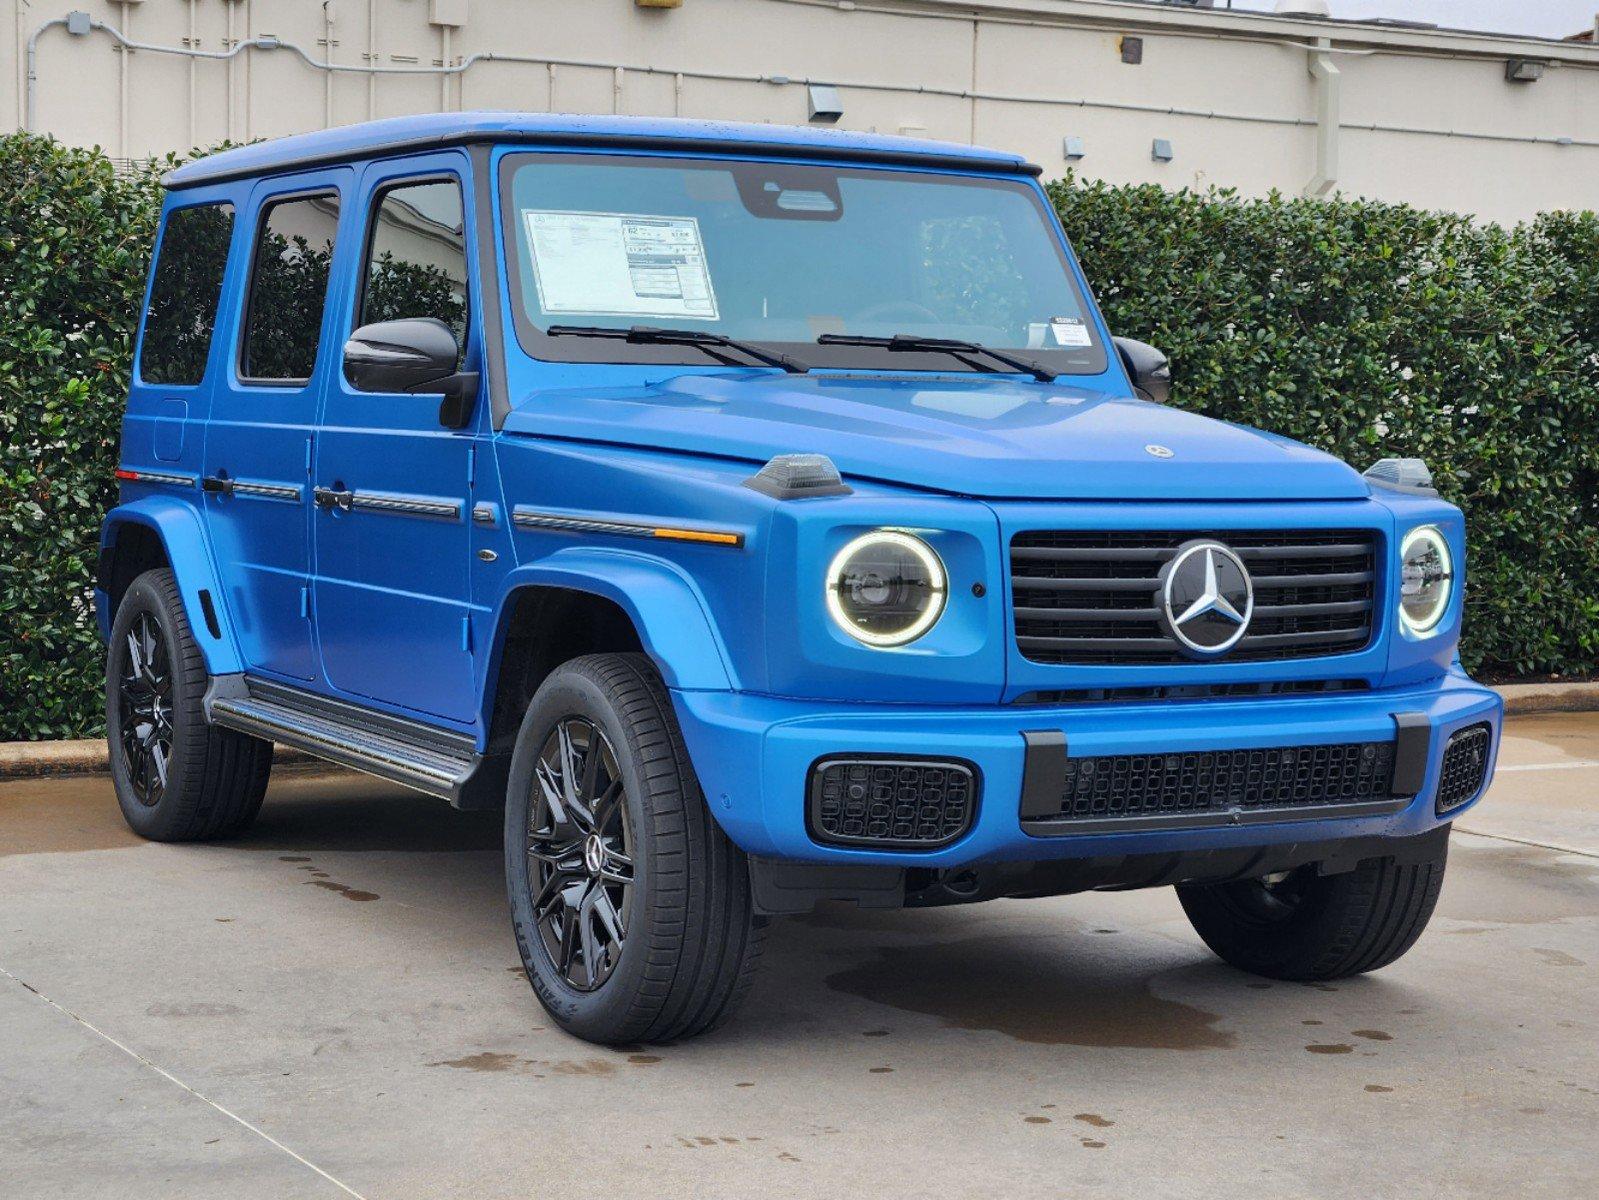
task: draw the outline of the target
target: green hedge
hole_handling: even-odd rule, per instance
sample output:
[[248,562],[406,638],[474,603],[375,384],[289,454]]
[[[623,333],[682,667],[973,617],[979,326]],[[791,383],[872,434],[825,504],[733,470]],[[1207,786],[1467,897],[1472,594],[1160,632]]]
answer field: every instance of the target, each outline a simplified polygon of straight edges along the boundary
[[[1465,657],[1469,665],[1502,673],[1591,671],[1599,652],[1599,217],[1559,214],[1511,230],[1397,205],[1274,199],[1245,202],[1226,192],[1172,192],[1068,180],[1050,189],[1114,328],[1159,344],[1174,358],[1176,404],[1298,437],[1361,465],[1382,455],[1420,455],[1432,464],[1445,494],[1465,507],[1472,531],[1472,582]],[[112,474],[134,330],[159,205],[158,168],[119,175],[104,156],[18,133],[0,142],[0,431],[0,741],[93,734],[100,726],[101,659],[90,600],[98,522],[115,495]]]
[[100,517],[116,496],[113,472],[135,328],[160,203],[154,168],[120,176],[105,156],[22,134],[0,138],[0,334],[0,740],[60,738],[95,733],[102,725],[102,652],[93,618],[91,593]]

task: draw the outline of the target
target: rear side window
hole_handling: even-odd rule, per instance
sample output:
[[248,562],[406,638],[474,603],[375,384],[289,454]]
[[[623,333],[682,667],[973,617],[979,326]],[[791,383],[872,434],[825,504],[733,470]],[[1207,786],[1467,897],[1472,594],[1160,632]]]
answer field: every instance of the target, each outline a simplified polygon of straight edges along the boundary
[[465,344],[468,310],[463,208],[460,184],[454,180],[437,180],[393,186],[380,193],[373,214],[358,325],[403,318],[438,318],[452,329],[460,346]]
[[303,382],[309,379],[315,367],[339,214],[339,199],[335,193],[274,202],[263,209],[254,255],[240,373],[246,379],[273,382]]
[[181,208],[169,213],[159,249],[149,304],[146,312],[140,362],[140,377],[144,382],[169,385],[196,385],[204,379],[233,228],[234,210],[232,204],[218,203]]

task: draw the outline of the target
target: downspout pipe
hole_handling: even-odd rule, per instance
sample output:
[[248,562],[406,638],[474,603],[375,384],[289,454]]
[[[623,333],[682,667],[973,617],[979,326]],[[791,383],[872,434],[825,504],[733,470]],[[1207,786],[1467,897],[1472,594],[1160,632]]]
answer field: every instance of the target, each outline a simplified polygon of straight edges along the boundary
[[1330,41],[1321,38],[1309,52],[1308,69],[1315,84],[1317,105],[1316,126],[1316,160],[1315,173],[1304,189],[1304,196],[1316,198],[1328,196],[1337,187],[1339,170],[1341,90],[1342,75],[1334,61]]

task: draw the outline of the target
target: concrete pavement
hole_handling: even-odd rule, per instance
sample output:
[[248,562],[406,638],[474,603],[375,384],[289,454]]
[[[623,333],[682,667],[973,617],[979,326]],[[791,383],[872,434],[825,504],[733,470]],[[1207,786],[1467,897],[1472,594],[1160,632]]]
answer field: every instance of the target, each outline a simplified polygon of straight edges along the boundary
[[1270,985],[1221,967],[1195,938],[1169,890],[880,915],[841,907],[777,924],[754,994],[729,1029],[700,1042],[611,1052],[574,1041],[547,1024],[518,968],[502,895],[497,815],[455,813],[436,802],[345,773],[280,772],[257,827],[245,841],[208,847],[141,844],[125,830],[103,777],[0,784],[0,1197],[173,1198],[402,1197],[1128,1197],[1582,1197],[1599,1194],[1599,971],[1599,715],[1549,715],[1513,721],[1493,794],[1461,823],[1438,917],[1412,954],[1379,975],[1325,986]]

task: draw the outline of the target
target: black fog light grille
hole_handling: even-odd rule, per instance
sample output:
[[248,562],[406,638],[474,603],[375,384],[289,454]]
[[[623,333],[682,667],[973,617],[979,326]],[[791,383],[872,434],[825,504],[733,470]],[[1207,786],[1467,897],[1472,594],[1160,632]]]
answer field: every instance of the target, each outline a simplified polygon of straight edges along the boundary
[[1475,797],[1483,786],[1488,766],[1492,741],[1491,725],[1484,723],[1458,731],[1450,738],[1443,756],[1436,805],[1437,812],[1442,814],[1460,807]]
[[1187,827],[1374,814],[1397,810],[1408,801],[1394,795],[1396,743],[1391,741],[1174,753],[1052,758],[1031,750],[1023,801],[1023,824],[1031,833],[1048,834]]
[[808,812],[811,831],[817,840],[836,844],[918,849],[930,849],[953,842],[970,828],[977,803],[978,785],[975,769],[965,762],[878,758],[826,758],[813,765],[809,786]]

